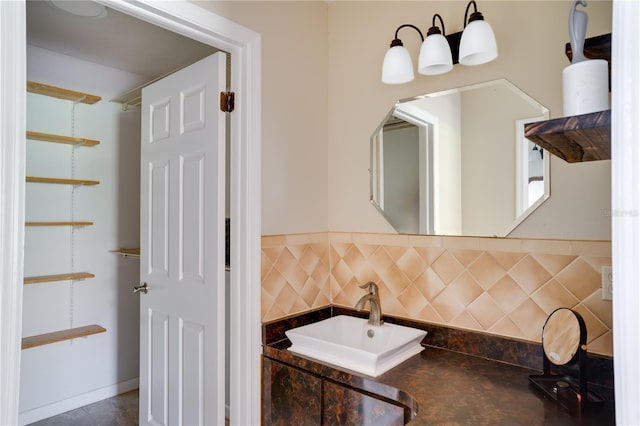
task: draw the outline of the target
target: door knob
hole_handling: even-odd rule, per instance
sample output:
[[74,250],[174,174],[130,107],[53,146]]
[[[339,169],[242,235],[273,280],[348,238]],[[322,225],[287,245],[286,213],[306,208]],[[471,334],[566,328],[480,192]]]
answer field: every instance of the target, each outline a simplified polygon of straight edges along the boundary
[[144,283],[142,283],[142,285],[133,287],[133,293],[142,293],[147,294],[148,290],[148,286],[146,282]]

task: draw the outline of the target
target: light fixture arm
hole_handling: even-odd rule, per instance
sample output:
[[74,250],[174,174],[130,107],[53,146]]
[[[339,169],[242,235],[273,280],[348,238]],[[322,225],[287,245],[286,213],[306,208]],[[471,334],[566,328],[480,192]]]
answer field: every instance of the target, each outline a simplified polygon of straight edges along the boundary
[[394,39],[391,43],[390,47],[399,46],[403,46],[402,42],[401,41],[398,37],[398,35],[399,31],[403,28],[408,27],[412,28],[416,30],[420,36],[422,43],[424,39],[423,35],[419,29],[415,26],[411,24],[403,24],[398,27],[395,33]]
[[[474,21],[479,20],[484,20],[482,13],[477,11],[477,6],[475,0],[471,0],[468,4],[465,11],[464,23],[464,27],[462,28],[466,28],[467,24]],[[472,3],[474,7],[474,11],[471,15],[468,20],[467,20],[469,9]]]
[[[428,36],[434,34],[441,34],[446,37],[445,26],[442,18],[439,14],[435,13],[432,19],[432,25],[429,29],[427,35]],[[436,16],[440,21],[440,22],[442,29],[442,33],[436,25]]]

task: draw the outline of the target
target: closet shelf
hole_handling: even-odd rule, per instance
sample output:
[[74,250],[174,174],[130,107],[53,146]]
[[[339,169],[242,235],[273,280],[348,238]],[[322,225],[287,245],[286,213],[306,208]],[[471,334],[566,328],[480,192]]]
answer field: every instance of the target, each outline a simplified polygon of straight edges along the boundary
[[98,325],[89,325],[86,326],[37,335],[28,337],[22,339],[22,350],[35,347],[73,339],[106,332],[106,329]]
[[72,145],[85,146],[94,146],[100,144],[100,141],[96,140],[68,136],[45,133],[38,132],[32,131],[26,131],[26,138],[29,140],[33,140],[57,143]]
[[566,117],[545,121],[525,124],[525,137],[549,152],[570,163],[579,162],[611,159],[611,110],[607,110],[588,114]]
[[78,221],[56,222],[39,222],[34,221],[30,222],[26,222],[24,226],[36,226],[40,227],[55,226],[91,226],[95,223],[87,221]]
[[117,254],[124,257],[139,258],[140,258],[140,248],[119,248],[121,249],[112,250],[109,252]]
[[94,180],[76,179],[58,178],[38,177],[30,176],[26,176],[26,182],[42,183],[59,184],[83,185],[87,185],[89,186],[93,185],[97,185],[101,182]]
[[33,276],[28,277],[24,277],[24,284],[33,284],[49,282],[68,281],[82,280],[87,279],[94,278],[96,275],[86,272],[79,272],[77,273],[71,273],[51,275]]
[[102,99],[100,96],[74,91],[31,81],[27,81],[27,90],[28,92],[71,101],[88,104],[94,104]]

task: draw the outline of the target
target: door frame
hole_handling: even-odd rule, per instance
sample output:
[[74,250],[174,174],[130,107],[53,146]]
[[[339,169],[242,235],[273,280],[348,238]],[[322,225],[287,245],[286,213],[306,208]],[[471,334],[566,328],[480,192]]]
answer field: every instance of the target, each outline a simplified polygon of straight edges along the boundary
[[[260,275],[261,203],[261,38],[259,34],[187,1],[163,2],[147,0],[97,0],[111,8],[230,53],[231,57],[231,81],[236,100],[236,107],[230,118],[231,164],[231,261],[232,265],[230,289],[230,418],[233,424],[260,424],[261,332]],[[0,257],[0,277],[4,285],[0,286],[0,344],[0,424],[17,424],[21,332],[24,229],[24,177],[26,114],[26,34],[25,1],[18,2],[0,2],[0,65],[4,74],[0,84],[0,166],[0,189],[3,203],[0,209],[0,242],[6,250]]]

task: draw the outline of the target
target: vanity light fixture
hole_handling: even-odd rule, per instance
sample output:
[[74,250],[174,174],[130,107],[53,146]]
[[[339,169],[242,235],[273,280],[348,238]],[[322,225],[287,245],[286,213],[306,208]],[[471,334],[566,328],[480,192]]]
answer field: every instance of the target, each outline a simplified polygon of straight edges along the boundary
[[[400,84],[412,81],[414,77],[413,64],[409,53],[398,36],[399,30],[409,26],[418,32],[422,41],[419,57],[418,72],[424,75],[434,75],[446,73],[452,69],[454,64],[473,65],[480,65],[491,61],[497,57],[497,46],[494,34],[490,26],[484,19],[482,13],[478,12],[475,0],[471,0],[468,4],[465,11],[463,31],[446,35],[442,17],[438,14],[433,15],[432,24],[425,39],[417,27],[410,24],[403,24],[397,28],[394,39],[384,58],[382,72],[382,82],[388,84]],[[472,4],[474,8],[473,14],[467,15]],[[436,25],[436,18],[439,19],[442,30]]]

